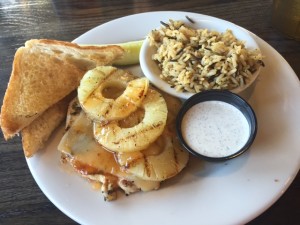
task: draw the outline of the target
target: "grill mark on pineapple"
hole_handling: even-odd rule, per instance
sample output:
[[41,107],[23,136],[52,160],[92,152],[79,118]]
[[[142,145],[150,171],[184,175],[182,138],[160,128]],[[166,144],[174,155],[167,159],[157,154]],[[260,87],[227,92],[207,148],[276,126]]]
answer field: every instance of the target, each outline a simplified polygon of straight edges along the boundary
[[172,144],[173,156],[175,164],[176,170],[176,174],[179,170],[179,167],[178,169],[179,163],[178,156],[177,152],[175,148],[173,137],[172,138],[171,140]]
[[[106,111],[104,113],[105,116],[107,116],[111,110],[113,106],[112,104],[108,104],[110,105],[108,106]],[[100,115],[99,114],[99,116],[100,116]]]
[[161,126],[165,124],[161,121],[159,123],[155,124],[152,126],[148,128],[144,129],[143,129],[139,132],[134,133],[131,135],[125,136],[127,137],[122,138],[117,141],[113,142],[112,143],[117,145],[121,143],[121,142],[125,142],[129,139],[130,139],[134,138],[142,133],[144,133],[155,129],[160,127]]
[[[105,75],[105,76],[101,82],[99,82],[101,83],[97,82],[98,84],[96,88],[89,94],[83,102],[85,104],[89,98],[94,98],[99,99],[99,95],[98,97],[94,92],[99,86],[100,84],[105,82],[112,74],[116,72],[116,70],[112,70],[110,73],[106,74]],[[89,79],[91,79],[90,77]]]
[[143,154],[144,163],[145,167],[144,166],[146,174],[148,177],[151,177],[151,172],[150,165],[148,161],[146,156]]
[[146,93],[145,95],[144,90],[141,90],[138,95],[138,98],[141,99],[142,97],[146,97]]

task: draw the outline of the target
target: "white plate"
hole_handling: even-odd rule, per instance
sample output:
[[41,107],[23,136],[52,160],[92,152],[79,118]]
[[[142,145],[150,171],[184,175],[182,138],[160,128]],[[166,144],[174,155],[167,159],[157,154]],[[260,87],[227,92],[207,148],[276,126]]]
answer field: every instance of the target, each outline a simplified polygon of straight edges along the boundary
[[[164,183],[160,190],[144,193],[140,192],[127,197],[120,194],[118,200],[113,202],[104,202],[101,194],[91,188],[90,184],[76,174],[61,166],[59,153],[56,149],[63,132],[62,128],[55,133],[45,150],[40,152],[35,156],[27,160],[30,170],[38,185],[48,198],[64,213],[81,224],[145,224],[170,224],[175,225],[192,224],[243,224],[255,218],[273,204],[286,190],[298,172],[300,165],[300,137],[300,116],[300,87],[298,78],[285,60],[269,45],[251,33],[266,57],[265,61],[266,67],[261,70],[261,75],[258,81],[253,94],[249,101],[257,114],[258,128],[257,138],[249,151],[240,157],[224,163],[208,163],[192,158],[189,165],[179,176]],[[94,44],[117,43],[142,39],[158,21],[187,15],[192,16],[196,14],[184,12],[152,12],[124,17],[102,25],[93,29],[76,39],[77,43]],[[215,20],[215,18],[197,14],[207,20]],[[136,73],[140,73],[139,66],[132,68]]]
[[[182,14],[177,14],[171,19],[177,20],[181,20],[190,27],[197,29],[207,29],[211,31],[217,31],[223,33],[228,29],[232,31],[234,36],[239,40],[245,41],[246,48],[250,50],[259,49],[259,47],[250,33],[246,30],[230,22],[216,18],[212,19],[198,14],[197,15],[189,13],[190,17],[194,23],[189,22],[189,20]],[[150,42],[147,37],[141,48],[140,57],[140,65],[143,72],[146,77],[159,88],[170,94],[179,98],[187,99],[195,93],[185,92],[179,92],[174,89],[170,87],[170,84],[160,78],[161,71],[158,66],[156,62],[152,59],[152,55],[156,53],[156,47],[150,46]],[[245,89],[249,87],[255,80],[259,73],[259,69],[252,75],[252,80],[242,87],[240,87],[230,90],[235,93],[243,95]],[[152,29],[148,31],[148,35],[151,30],[155,29],[159,28],[161,24],[151,23]],[[169,20],[167,19],[163,22],[168,22]]]

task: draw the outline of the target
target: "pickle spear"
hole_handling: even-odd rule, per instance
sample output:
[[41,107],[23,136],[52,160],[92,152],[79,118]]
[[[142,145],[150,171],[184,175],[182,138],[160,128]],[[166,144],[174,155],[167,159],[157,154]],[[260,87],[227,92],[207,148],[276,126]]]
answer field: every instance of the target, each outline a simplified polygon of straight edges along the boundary
[[117,44],[125,50],[125,52],[124,56],[120,59],[114,62],[113,65],[117,65],[121,66],[137,64],[139,63],[139,55],[143,40],[139,40],[141,41],[135,41],[123,43]]
[[[140,41],[134,41],[122,43],[114,44],[112,45],[117,45],[121,47],[125,50],[125,52],[124,56],[120,59],[113,62],[113,65],[118,66],[125,66],[137,64],[139,63],[139,55],[143,40],[138,40]],[[108,46],[106,45],[91,45],[94,46]],[[86,46],[89,44],[82,44],[82,46]]]

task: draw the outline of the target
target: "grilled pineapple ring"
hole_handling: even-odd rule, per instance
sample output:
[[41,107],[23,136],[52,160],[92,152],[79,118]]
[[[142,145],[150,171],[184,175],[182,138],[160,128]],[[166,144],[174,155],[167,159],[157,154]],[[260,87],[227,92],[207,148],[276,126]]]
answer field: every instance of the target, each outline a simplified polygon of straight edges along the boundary
[[94,136],[97,141],[102,145],[109,150],[116,152],[129,152],[138,151],[146,148],[158,138],[162,133],[166,124],[167,117],[168,111],[166,103],[164,99],[161,94],[156,91],[152,89],[148,89],[146,96],[141,105],[145,112],[143,120],[138,124],[132,127],[126,128],[121,128],[118,123],[118,121],[113,121],[104,125],[100,123],[94,122]]
[[[145,180],[162,181],[178,174],[186,165],[188,161],[189,156],[188,152],[183,150],[176,136],[175,129],[174,127],[177,114],[180,109],[182,102],[178,99],[165,93],[162,93],[165,100],[167,104],[168,112],[168,117],[166,126],[164,131],[162,135],[153,143],[146,149],[141,151],[124,153],[115,153],[115,157],[118,163],[125,171]],[[136,118],[140,115],[135,115]]]
[[[78,88],[78,98],[81,106],[91,120],[101,122],[106,121],[119,120],[127,117],[130,113],[134,112],[141,103],[147,92],[149,85],[148,79],[144,78],[135,79],[135,77],[127,72],[110,66],[100,66],[87,72],[83,77]],[[110,97],[105,97],[103,93],[110,88],[116,88],[108,94],[119,92],[122,94],[115,99]],[[123,93],[120,90],[124,88],[127,87]]]
[[174,135],[170,135],[167,129],[157,140],[145,150],[136,152],[122,153],[115,153],[116,160],[119,164],[126,172],[134,175],[144,180],[158,181],[162,181],[172,177],[176,175],[185,167],[187,163],[189,158],[189,154],[180,147],[178,141]]

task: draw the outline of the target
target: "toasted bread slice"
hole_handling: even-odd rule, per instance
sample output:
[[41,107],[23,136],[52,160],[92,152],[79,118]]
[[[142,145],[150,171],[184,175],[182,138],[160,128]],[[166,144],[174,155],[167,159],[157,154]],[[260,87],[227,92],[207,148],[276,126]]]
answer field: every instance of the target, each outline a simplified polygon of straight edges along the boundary
[[33,156],[36,152],[44,147],[48,139],[51,135],[54,130],[58,127],[65,118],[67,114],[68,106],[71,99],[75,97],[75,93],[73,92],[61,100],[57,103],[53,105],[44,112],[37,118],[27,126],[21,130],[22,140],[22,144],[25,156],[29,157]]
[[99,47],[91,46],[80,46],[74,43],[42,39],[40,40],[31,40],[26,42],[24,47],[19,48],[15,55],[12,72],[4,98],[1,110],[1,127],[6,140],[12,137],[38,117],[48,108],[59,101],[66,96],[79,85],[80,80],[86,71],[99,65],[106,65],[110,64],[115,60],[121,58],[125,52],[121,47],[113,45]]

